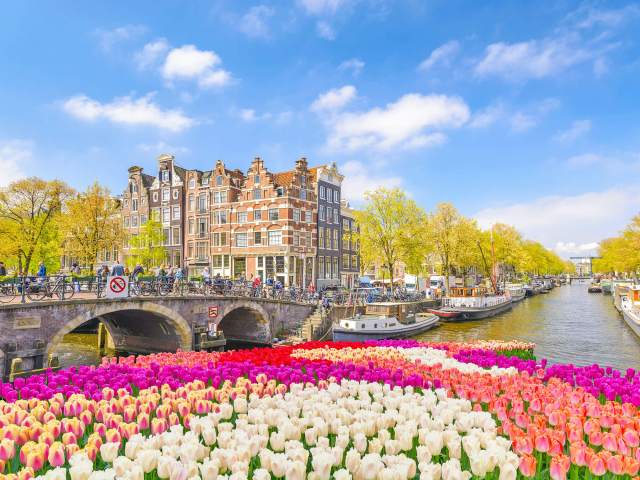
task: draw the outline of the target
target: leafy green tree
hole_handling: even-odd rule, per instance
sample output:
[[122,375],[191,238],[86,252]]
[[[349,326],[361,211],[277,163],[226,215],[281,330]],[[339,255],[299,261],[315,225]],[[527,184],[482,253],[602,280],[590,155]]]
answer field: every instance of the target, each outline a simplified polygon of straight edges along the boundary
[[164,241],[164,236],[161,223],[153,219],[149,219],[141,228],[140,234],[129,237],[129,252],[126,261],[128,267],[132,268],[139,263],[144,266],[147,270],[152,267],[160,265],[166,257],[167,251],[163,245]]

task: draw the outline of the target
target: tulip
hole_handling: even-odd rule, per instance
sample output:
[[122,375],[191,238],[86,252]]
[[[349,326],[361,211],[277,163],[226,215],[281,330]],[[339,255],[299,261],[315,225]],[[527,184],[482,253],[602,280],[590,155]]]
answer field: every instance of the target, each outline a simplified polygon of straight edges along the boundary
[[54,442],[49,448],[48,457],[48,461],[51,466],[56,467],[60,467],[65,464],[66,460],[65,459],[65,452],[64,445],[59,442]]
[[16,450],[15,449],[15,442],[8,438],[0,440],[0,461],[7,461],[12,459],[15,455]]
[[588,467],[590,471],[593,475],[600,476],[604,475],[606,472],[606,467],[605,463],[599,455],[593,455],[589,461]]
[[526,477],[531,477],[535,476],[536,472],[536,467],[537,463],[535,457],[528,455],[524,455],[520,461],[519,470],[522,475]]
[[570,460],[566,455],[560,454],[551,459],[550,468],[550,475],[553,480],[565,480],[570,467]]
[[112,463],[115,459],[117,457],[120,444],[116,442],[108,442],[100,446],[99,452],[100,450],[100,455],[103,460],[108,463]]

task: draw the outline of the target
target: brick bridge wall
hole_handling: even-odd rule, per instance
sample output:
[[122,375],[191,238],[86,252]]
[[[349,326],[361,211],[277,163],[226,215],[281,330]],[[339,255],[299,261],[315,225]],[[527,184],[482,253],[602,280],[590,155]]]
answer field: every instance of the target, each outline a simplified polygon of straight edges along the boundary
[[[199,298],[195,297],[143,297],[145,298],[73,300],[62,302],[43,302],[0,306],[0,379],[13,358],[22,357],[24,369],[40,368],[67,333],[93,319],[100,319],[113,338],[116,349],[134,352],[189,350],[194,346],[194,327],[206,327],[209,322],[215,322],[229,339],[268,344],[281,330],[295,329],[311,312],[314,306],[273,300],[231,297]],[[218,306],[218,315],[210,320],[208,314],[210,306]]]

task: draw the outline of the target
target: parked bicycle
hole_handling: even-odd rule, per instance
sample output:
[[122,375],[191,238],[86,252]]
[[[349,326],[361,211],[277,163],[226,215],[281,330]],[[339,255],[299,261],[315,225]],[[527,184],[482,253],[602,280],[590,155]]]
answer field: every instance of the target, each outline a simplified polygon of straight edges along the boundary
[[59,299],[71,299],[75,292],[73,286],[65,276],[57,276],[52,283],[52,277],[47,278],[42,281],[30,282],[28,284],[24,283],[25,295],[32,301],[41,301],[47,298],[53,298],[54,294]]

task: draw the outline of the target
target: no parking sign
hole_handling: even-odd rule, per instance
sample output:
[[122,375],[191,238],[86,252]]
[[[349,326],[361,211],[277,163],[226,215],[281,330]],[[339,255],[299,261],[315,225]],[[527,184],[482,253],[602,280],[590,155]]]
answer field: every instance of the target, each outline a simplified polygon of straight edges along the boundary
[[106,298],[120,298],[128,296],[128,278],[124,276],[109,276],[107,280],[106,293]]

